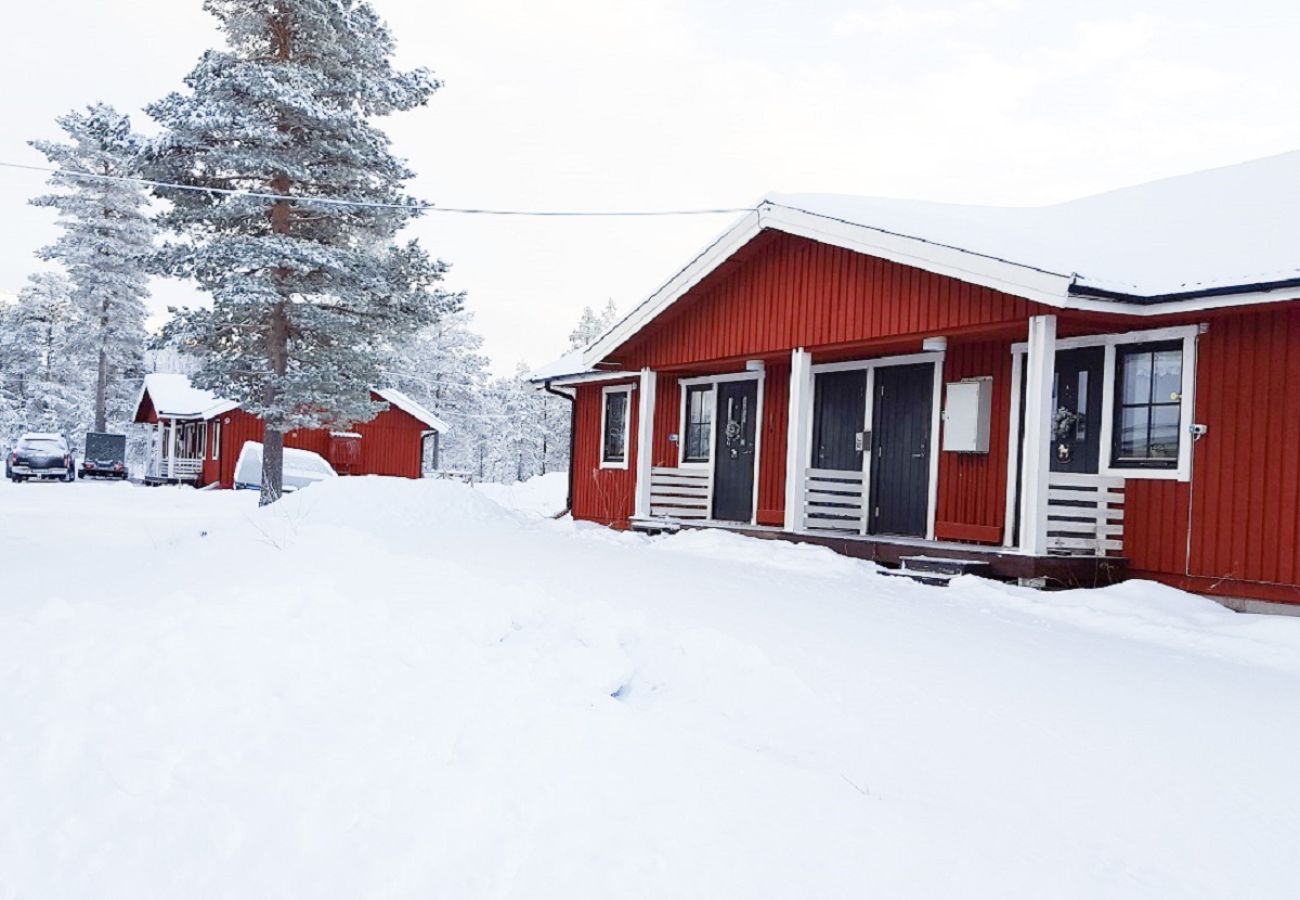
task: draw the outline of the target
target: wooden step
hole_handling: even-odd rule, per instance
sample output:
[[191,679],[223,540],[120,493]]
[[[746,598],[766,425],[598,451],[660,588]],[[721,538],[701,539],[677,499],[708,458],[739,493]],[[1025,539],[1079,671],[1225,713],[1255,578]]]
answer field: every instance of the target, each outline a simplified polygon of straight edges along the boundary
[[988,561],[919,555],[900,556],[901,569],[913,573],[931,575],[954,576],[964,574],[987,576],[991,574],[991,567]]

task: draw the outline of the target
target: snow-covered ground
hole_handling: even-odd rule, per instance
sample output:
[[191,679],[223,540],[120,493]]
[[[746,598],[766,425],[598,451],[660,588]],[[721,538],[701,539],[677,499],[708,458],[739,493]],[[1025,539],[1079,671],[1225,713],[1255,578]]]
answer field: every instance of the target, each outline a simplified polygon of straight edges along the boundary
[[[823,550],[700,531],[657,540],[543,517],[545,488],[502,490],[371,478],[323,482],[259,512],[253,494],[99,484],[0,486],[0,898],[36,897],[957,898],[1294,898],[1300,811],[1300,620],[1236,615],[1195,597],[1140,583],[1100,592],[1037,594],[966,578],[947,590],[909,584]],[[526,504],[526,515],[490,499]]]

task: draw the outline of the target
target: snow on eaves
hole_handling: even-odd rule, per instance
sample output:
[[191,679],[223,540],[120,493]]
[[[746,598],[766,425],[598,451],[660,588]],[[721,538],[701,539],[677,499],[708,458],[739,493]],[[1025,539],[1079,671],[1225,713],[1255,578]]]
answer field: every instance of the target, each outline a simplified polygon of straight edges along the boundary
[[158,416],[172,418],[208,418],[237,407],[237,401],[219,397],[210,391],[194,387],[186,375],[173,373],[152,373],[145,376],[143,390],[149,397]]
[[[222,398],[209,391],[194,387],[186,375],[169,373],[153,373],[145,376],[143,392],[150,397],[157,415],[170,418],[208,418],[238,407],[239,401]],[[450,429],[447,423],[403,392],[390,388],[374,389],[374,393],[387,403],[407,413],[432,429],[444,434]]]
[[382,389],[374,389],[374,393],[391,405],[407,413],[429,427],[442,434],[446,434],[450,429],[446,422],[402,392],[391,388]]
[[528,378],[530,382],[538,383],[568,377],[589,374],[593,371],[584,362],[584,348],[579,348],[570,351],[559,358],[541,366],[529,373]]
[[1055,205],[1038,207],[985,207],[830,194],[768,194],[766,203],[1073,278],[1076,284],[1116,293],[1155,296],[1287,280],[1300,275],[1300,150],[1275,156],[1124,188]]

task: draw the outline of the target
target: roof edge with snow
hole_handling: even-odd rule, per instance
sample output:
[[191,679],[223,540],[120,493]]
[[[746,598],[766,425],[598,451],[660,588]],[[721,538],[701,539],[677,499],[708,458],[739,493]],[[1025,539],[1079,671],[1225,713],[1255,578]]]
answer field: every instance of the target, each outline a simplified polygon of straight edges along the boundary
[[[1172,290],[1144,291],[1140,285],[1108,284],[1101,278],[1084,278],[1057,261],[1046,262],[1031,250],[1001,255],[975,248],[978,240],[944,240],[927,234],[923,224],[907,229],[894,229],[795,204],[802,198],[776,199],[771,194],[742,216],[679,271],[584,351],[582,370],[594,373],[598,365],[764,230],[773,230],[895,262],[1062,309],[1148,317],[1226,307],[1300,299],[1300,258],[1293,270],[1276,272],[1274,277],[1233,275]],[[1194,179],[1235,168],[1227,167],[1163,181],[1191,183]],[[1241,165],[1274,164],[1280,157]],[[1148,187],[1142,184],[1113,194]]]

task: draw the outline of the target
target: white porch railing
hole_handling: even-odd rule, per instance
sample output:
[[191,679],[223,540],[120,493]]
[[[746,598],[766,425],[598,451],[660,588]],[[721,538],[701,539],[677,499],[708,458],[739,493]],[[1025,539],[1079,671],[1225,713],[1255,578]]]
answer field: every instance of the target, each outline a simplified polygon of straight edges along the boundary
[[861,534],[865,529],[864,477],[861,471],[810,468],[806,471],[804,497],[804,529],[811,531],[834,531]]
[[689,468],[654,467],[651,471],[650,486],[650,512],[652,516],[679,519],[708,519],[711,514],[711,467]]
[[202,474],[203,458],[177,457],[173,460],[154,455],[150,455],[146,474],[151,477],[162,478],[193,479]]
[[1048,478],[1046,529],[1046,546],[1049,553],[1064,555],[1104,556],[1122,551],[1123,545],[1124,492],[1125,482],[1122,477],[1051,472]]

